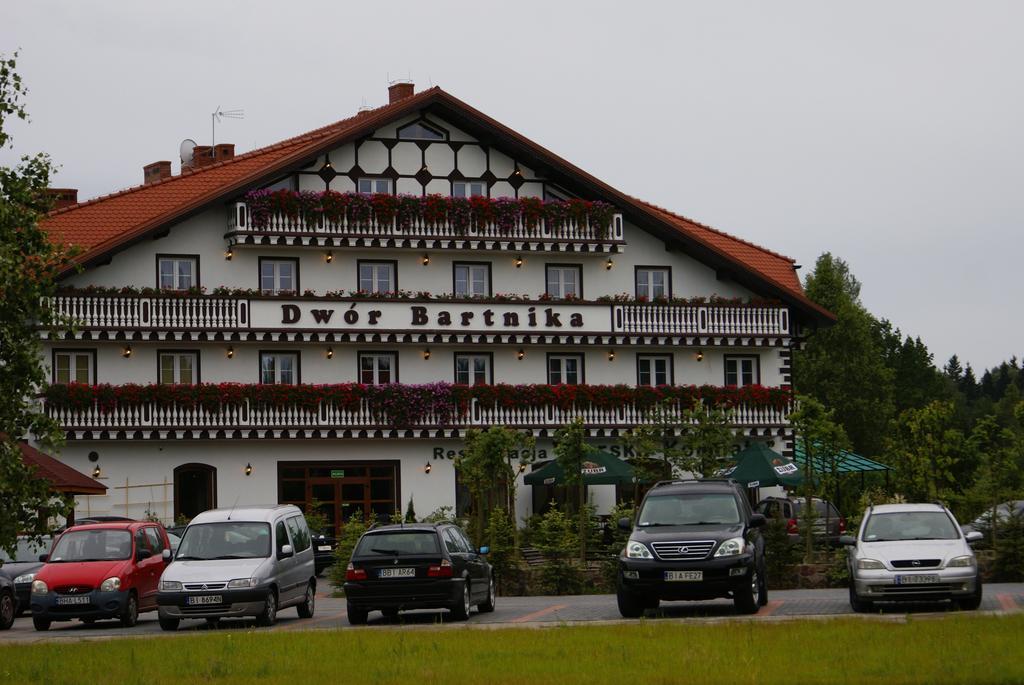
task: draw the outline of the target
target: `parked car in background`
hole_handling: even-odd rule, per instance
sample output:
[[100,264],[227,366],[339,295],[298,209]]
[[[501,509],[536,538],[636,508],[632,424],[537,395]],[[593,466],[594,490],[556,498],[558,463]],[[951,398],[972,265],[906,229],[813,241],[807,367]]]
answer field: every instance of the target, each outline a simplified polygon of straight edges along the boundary
[[88,623],[101,619],[118,618],[125,627],[135,626],[140,612],[155,610],[157,585],[165,564],[161,554],[168,549],[168,540],[162,525],[149,522],[110,522],[73,526],[57,537],[43,567],[36,572],[31,588],[30,604],[35,629],[46,631],[53,621],[80,619]]
[[14,622],[16,614],[17,600],[15,596],[15,592],[14,585],[10,577],[6,575],[0,575],[0,630],[6,630],[11,628]]
[[43,536],[38,542],[24,536],[19,536],[14,554],[8,554],[0,549],[0,575],[7,575],[13,582],[17,603],[14,615],[19,616],[29,609],[31,588],[32,582],[35,578],[35,574],[45,563],[39,559],[48,552],[52,543],[52,536]]
[[[805,524],[802,514],[806,502],[804,498],[788,497],[766,497],[758,503],[756,510],[770,520],[784,520],[790,540],[796,542],[801,539],[800,527]],[[846,533],[846,522],[838,510],[831,502],[817,498],[813,498],[816,516],[813,524],[814,538],[838,546],[840,536]]]
[[314,612],[316,584],[313,548],[306,521],[300,509],[291,504],[261,507],[240,507],[207,511],[194,517],[186,528],[176,554],[166,553],[166,558],[173,561],[164,572],[158,593],[159,623],[163,630],[177,630],[181,619],[202,618],[213,624],[224,618],[252,616],[262,626],[274,625],[279,609],[295,606],[301,618],[311,618]]
[[858,612],[871,611],[876,601],[908,601],[953,600],[966,609],[978,609],[982,599],[982,583],[976,558],[969,544],[982,538],[979,532],[963,534],[953,514],[941,504],[888,504],[868,507],[857,536],[843,536],[842,543],[848,546],[849,594],[851,607]]
[[356,546],[346,572],[345,591],[349,624],[365,624],[370,611],[379,610],[386,616],[394,617],[403,609],[448,609],[453,617],[460,620],[468,618],[472,607],[476,606],[480,612],[492,612],[495,606],[496,590],[492,567],[486,560],[487,547],[475,548],[461,529],[453,524],[397,524],[377,527],[363,534]]
[[967,533],[975,531],[980,532],[986,537],[990,535],[994,520],[997,526],[1007,523],[1011,516],[1024,517],[1024,500],[1014,500],[1000,504],[994,509],[987,509],[970,523],[962,527],[963,532]]
[[334,554],[337,544],[337,540],[333,535],[323,532],[313,532],[312,539],[314,548],[315,570],[317,576],[320,576],[323,571],[335,563]]

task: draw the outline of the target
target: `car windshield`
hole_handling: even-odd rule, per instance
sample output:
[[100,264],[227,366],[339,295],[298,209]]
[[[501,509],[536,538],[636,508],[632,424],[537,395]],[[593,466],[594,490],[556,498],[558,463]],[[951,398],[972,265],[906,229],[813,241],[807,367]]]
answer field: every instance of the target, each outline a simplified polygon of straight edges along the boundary
[[921,512],[897,512],[871,515],[865,525],[862,541],[868,542],[949,539],[959,539],[959,533],[954,523],[944,511],[923,511]]
[[645,501],[639,517],[639,527],[652,526],[704,525],[719,524],[735,524],[740,522],[740,516],[735,497],[727,493],[704,493],[706,494],[668,495],[648,497]]
[[52,541],[50,537],[46,536],[39,542],[34,542],[28,538],[20,537],[17,540],[16,547],[13,554],[7,552],[6,550],[0,549],[0,561],[6,563],[29,562],[38,562],[38,557],[43,554],[46,554]]
[[271,549],[271,538],[270,523],[261,522],[227,521],[191,525],[187,527],[181,541],[175,559],[180,560],[246,559],[269,557]]
[[355,556],[392,556],[407,555],[440,554],[437,535],[434,531],[403,531],[368,534],[361,539],[356,549]]
[[59,537],[48,560],[52,563],[92,561],[121,560],[130,558],[132,551],[132,535],[130,531],[122,529],[105,529],[77,530],[73,529],[66,532]]

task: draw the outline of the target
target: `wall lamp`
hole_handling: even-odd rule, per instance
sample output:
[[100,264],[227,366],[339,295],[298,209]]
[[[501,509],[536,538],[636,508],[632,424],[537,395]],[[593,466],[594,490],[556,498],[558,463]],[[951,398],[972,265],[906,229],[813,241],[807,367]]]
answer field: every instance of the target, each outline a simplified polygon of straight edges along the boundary
[[423,266],[428,266],[430,262],[430,258],[428,254],[424,254],[422,258],[422,262]]
[[520,348],[517,352],[517,359],[521,361],[522,360],[524,359],[525,353],[524,349]]
[[234,357],[235,352],[233,348],[233,346],[228,346],[226,350],[226,357],[230,359]]
[[704,358],[704,354],[702,350],[698,350],[696,354],[696,360],[699,362],[703,361]]
[[614,261],[609,257],[606,262],[605,266],[606,270],[610,270],[612,269],[614,265]]
[[326,350],[325,355],[327,359],[333,359],[334,353],[333,348],[329,346]]
[[429,360],[431,355],[431,352],[429,348],[425,348],[423,351],[423,359],[425,360]]
[[250,476],[252,474],[253,470],[251,463],[247,463],[244,470],[246,476]]
[[94,468],[92,472],[92,476],[93,478],[97,478],[101,477],[102,471],[101,472],[101,468],[98,463]]
[[424,468],[424,472],[429,475],[432,469],[432,465],[429,461],[427,463],[426,461]]
[[132,348],[130,344],[129,345],[125,345],[122,351],[122,356],[125,358],[130,358],[132,354]]
[[523,264],[523,258],[519,255],[518,254],[515,258],[514,263],[516,268],[520,268]]
[[229,261],[233,258],[233,249],[229,247],[225,252],[224,255],[225,259]]
[[333,260],[333,252],[329,250],[325,252],[324,257],[324,261],[327,263],[331,263]]
[[608,361],[614,361],[615,359],[616,353],[614,349],[612,349],[608,351]]

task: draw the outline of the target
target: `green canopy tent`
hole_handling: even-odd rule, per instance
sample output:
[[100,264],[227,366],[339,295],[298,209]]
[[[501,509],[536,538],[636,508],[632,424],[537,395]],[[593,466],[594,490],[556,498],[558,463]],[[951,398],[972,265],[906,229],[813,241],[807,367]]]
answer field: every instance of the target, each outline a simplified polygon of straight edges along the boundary
[[798,465],[794,461],[775,452],[762,442],[755,442],[734,455],[736,465],[724,471],[722,475],[754,488],[777,486],[796,487],[804,481]]
[[[633,468],[627,463],[615,456],[606,452],[593,452],[584,460],[581,470],[584,485],[616,485],[632,483],[635,476]],[[529,485],[562,485],[566,483],[564,471],[556,460],[552,460],[539,469],[526,475],[523,481]]]
[[[833,453],[824,454],[821,445],[815,444],[811,464],[812,470],[816,473],[825,474],[836,473],[836,484],[835,499],[838,503],[840,496],[840,481],[842,476],[857,473],[861,473],[861,487],[864,488],[864,474],[870,472],[885,472],[886,487],[888,490],[891,467],[867,458],[848,450],[838,450]],[[801,439],[796,441],[794,449],[794,459],[800,466],[802,473],[807,461],[805,442]]]

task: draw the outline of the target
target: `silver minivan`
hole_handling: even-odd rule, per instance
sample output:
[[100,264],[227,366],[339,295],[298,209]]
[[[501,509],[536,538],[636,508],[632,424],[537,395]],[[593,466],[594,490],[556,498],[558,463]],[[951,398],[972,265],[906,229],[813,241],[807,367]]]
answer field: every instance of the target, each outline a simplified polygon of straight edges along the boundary
[[157,598],[160,627],[165,630],[176,630],[181,619],[202,618],[212,625],[224,618],[253,616],[258,625],[267,626],[274,624],[279,609],[295,606],[300,618],[311,618],[314,612],[316,585],[314,557],[309,530],[302,511],[293,505],[251,506],[212,510],[199,514],[188,524],[174,556],[167,550],[162,554],[171,561],[161,576]]

